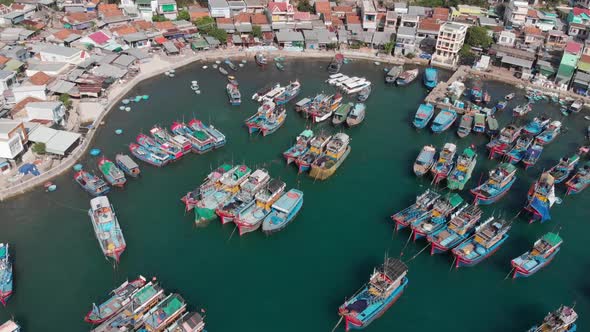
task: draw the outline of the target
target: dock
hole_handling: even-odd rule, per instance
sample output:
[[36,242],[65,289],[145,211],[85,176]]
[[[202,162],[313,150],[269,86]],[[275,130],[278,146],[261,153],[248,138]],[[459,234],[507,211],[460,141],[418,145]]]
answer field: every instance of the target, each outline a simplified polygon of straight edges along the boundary
[[460,66],[456,72],[445,82],[439,82],[435,88],[424,98],[425,103],[429,103],[435,106],[435,108],[442,109],[451,109],[455,111],[459,114],[463,114],[465,110],[448,103],[443,103],[444,98],[447,96],[447,91],[448,87],[456,81],[465,81],[470,73],[469,67],[465,66]]

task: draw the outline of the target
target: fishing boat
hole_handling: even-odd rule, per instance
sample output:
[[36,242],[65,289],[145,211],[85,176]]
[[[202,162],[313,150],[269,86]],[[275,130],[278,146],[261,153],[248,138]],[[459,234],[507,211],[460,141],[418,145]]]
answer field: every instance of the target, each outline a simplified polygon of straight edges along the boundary
[[255,56],[255,62],[260,66],[265,66],[268,62],[267,63],[267,58],[261,53],[257,53]]
[[222,207],[216,209],[216,213],[219,217],[222,223],[225,224],[233,221],[238,212],[244,208],[255,199],[255,195],[263,189],[270,180],[270,174],[264,169],[257,169],[247,177],[249,178],[240,184],[239,192]]
[[193,130],[191,134],[196,140],[192,140],[191,142],[193,145],[193,150],[200,154],[208,151],[212,149],[217,149],[222,147],[226,144],[226,139],[225,135],[211,124],[207,125],[199,120],[193,119],[187,125]]
[[520,117],[525,115],[532,111],[532,107],[530,103],[526,103],[526,104],[519,105],[513,109],[513,116],[516,117]]
[[554,183],[558,184],[566,180],[579,162],[580,158],[579,154],[575,154],[568,158],[564,157],[560,159],[558,163],[549,169],[549,173],[554,179]]
[[228,83],[232,84],[236,86],[239,86],[239,82],[237,80],[235,76],[229,75],[227,76],[228,82]]
[[469,148],[464,149],[462,153],[458,158],[454,169],[452,170],[447,178],[447,187],[451,190],[463,190],[465,185],[470,178],[474,168],[477,162],[477,154],[473,148],[469,147]]
[[[446,225],[447,219],[452,213],[458,209],[463,202],[463,199],[458,194],[454,193],[436,201],[433,206],[431,211],[425,216],[410,224],[413,240],[416,240],[430,235],[439,230]],[[469,205],[465,204],[462,208],[463,209]]]
[[507,151],[513,144],[520,135],[521,131],[521,128],[511,124],[503,128],[502,129],[498,137],[493,137],[490,141],[486,146],[490,151],[489,156],[490,160],[498,155],[503,156]]
[[240,236],[247,233],[257,230],[262,224],[265,218],[270,214],[272,206],[283,194],[286,186],[284,182],[277,179],[273,179],[268,182],[267,187],[255,195],[255,199],[249,203],[241,210],[237,214],[234,218],[234,222],[238,228]]
[[580,193],[583,190],[590,185],[590,162],[588,162],[579,168],[572,178],[566,182],[567,190],[567,195]]
[[504,220],[498,220],[483,224],[477,227],[475,234],[459,245],[452,250],[456,262],[455,267],[468,266],[474,266],[487,258],[497,251],[499,248],[506,240],[509,237],[508,232],[512,225]]
[[228,95],[230,104],[233,106],[237,106],[241,104],[241,94],[238,87],[239,86],[229,83],[226,86],[226,90]]
[[341,103],[343,98],[341,94],[337,93],[329,96],[318,95],[314,100],[315,101],[308,111],[314,123],[319,123],[324,121],[330,118],[333,114],[335,110],[339,107]]
[[540,117],[542,118],[535,117],[535,118],[525,125],[522,130],[530,135],[535,136],[540,134],[546,127],[550,122],[551,120],[550,118]]
[[449,109],[441,110],[435,118],[431,126],[431,130],[435,133],[440,133],[448,129],[454,123],[457,118],[457,113],[453,110]]
[[0,303],[5,306],[7,301],[13,292],[13,274],[12,263],[9,251],[9,245],[6,243],[0,243]]
[[221,74],[227,76],[229,74],[227,70],[222,66],[219,66],[218,69]]
[[365,102],[369,97],[371,93],[371,86],[369,85],[362,89],[359,93],[357,99],[360,102]]
[[170,160],[168,155],[157,149],[155,149],[152,151],[145,147],[134,143],[129,144],[129,149],[133,156],[134,156],[140,160],[157,167],[161,167],[166,165]]
[[282,105],[287,103],[294,99],[297,95],[298,96],[301,90],[301,86],[300,82],[296,80],[297,81],[290,82],[290,84],[286,86],[283,92],[279,96],[275,97],[274,102],[278,105]]
[[198,225],[203,224],[216,218],[216,210],[221,207],[222,207],[232,198],[234,194],[230,191],[223,189],[218,189],[208,193],[202,193],[198,196],[200,199],[193,205],[195,213],[195,224]]
[[483,94],[483,98],[482,102],[485,104],[488,104],[491,100],[491,95],[486,91],[485,90]]
[[333,137],[328,135],[321,133],[313,137],[310,142],[310,147],[308,151],[307,151],[297,159],[296,158],[295,162],[298,167],[299,174],[300,173],[307,171],[311,168],[311,164],[325,151],[325,147],[331,139]]
[[332,119],[332,124],[335,125],[339,125],[345,122],[350,112],[353,105],[352,103],[346,103],[348,104],[343,104],[339,106],[333,114]]
[[559,121],[552,121],[542,133],[537,136],[535,142],[538,144],[543,145],[551,143],[561,132],[562,123]]
[[584,106],[584,102],[581,100],[576,100],[570,105],[569,110],[574,113],[579,113],[582,109]]
[[325,180],[333,175],[350,153],[351,149],[349,145],[350,141],[350,137],[344,133],[336,133],[327,144],[326,147],[325,153],[321,155],[311,164],[310,177],[319,180]]
[[482,113],[479,112],[474,115],[474,122],[473,131],[477,133],[484,133],[486,129],[486,115]]
[[418,108],[413,121],[413,124],[415,128],[420,129],[425,128],[428,123],[432,118],[434,114],[434,107],[432,104],[428,103],[426,104],[420,104],[419,108]]
[[454,162],[456,151],[456,145],[452,143],[445,143],[445,144],[436,163],[434,165],[430,170],[434,178],[433,182],[436,184],[443,180],[447,178],[447,177],[453,168],[455,161]]
[[475,103],[481,103],[483,100],[483,94],[482,90],[478,87],[474,87],[470,90],[471,100]]
[[550,209],[557,199],[555,195],[555,186],[554,179],[548,172],[544,172],[537,181],[532,184],[527,195],[527,204],[524,209],[532,214],[531,223],[537,220],[544,222],[551,219],[550,213]]
[[309,150],[309,144],[313,137],[313,130],[307,129],[298,135],[296,139],[296,143],[283,153],[288,165],[289,164],[295,161]]
[[228,191],[232,193],[237,193],[240,189],[240,185],[247,180],[252,170],[248,166],[244,165],[237,165],[232,168],[228,171],[222,174],[222,175],[219,179],[219,183],[221,188]]
[[404,86],[409,84],[414,81],[417,77],[419,73],[419,69],[415,68],[417,69],[407,70],[402,72],[396,80],[396,84],[399,86]]
[[470,205],[453,214],[449,223],[427,236],[427,240],[431,245],[431,255],[446,252],[454,248],[466,239],[472,235],[481,218],[483,211],[476,205]]
[[521,161],[524,157],[528,149],[533,142],[533,136],[523,135],[517,139],[515,144],[505,155],[507,161],[512,164],[516,164]]
[[395,223],[395,230],[397,231],[404,228],[408,226],[417,220],[426,216],[433,205],[441,196],[440,194],[434,191],[428,189],[423,193],[416,197],[416,202],[410,206],[391,216],[391,218]]
[[558,234],[549,232],[535,242],[531,251],[528,251],[520,256],[511,260],[511,264],[513,268],[513,278],[522,277],[529,277],[550,263],[559,251],[563,240]]
[[497,111],[501,111],[505,109],[508,103],[506,102],[508,101],[498,101],[498,102],[495,107]]
[[345,318],[345,327],[347,331],[351,329],[361,329],[366,327],[373,321],[387,311],[397,300],[402,294],[408,283],[408,279],[406,276],[408,268],[402,261],[386,257],[384,264],[380,267],[375,269],[370,277],[369,282],[362,287],[359,291],[345,301],[339,308],[339,315]]
[[183,298],[178,294],[173,293],[169,295],[146,313],[143,319],[143,326],[146,331],[154,332],[165,331],[164,329],[182,315],[186,310],[187,305]]
[[170,151],[166,151],[162,149],[161,145],[152,138],[144,134],[139,134],[136,138],[136,142],[154,154],[159,154],[157,155],[163,154],[167,156],[167,160],[172,161],[170,160],[175,160],[182,155],[182,150],[178,147],[170,147],[170,149],[174,150],[174,153],[170,153]]
[[221,187],[219,180],[221,179],[222,175],[229,171],[233,168],[232,165],[227,164],[223,164],[208,174],[204,180],[199,187],[183,196],[181,200],[185,205],[186,211],[190,211],[206,196],[213,193]]
[[464,114],[461,118],[459,126],[457,131],[457,135],[461,138],[463,138],[469,135],[472,129],[474,117],[472,115],[468,114]]
[[432,89],[437,86],[438,82],[438,73],[436,69],[431,67],[427,68],[426,67],[423,77],[423,82],[426,87],[431,90]]
[[496,118],[492,116],[488,116],[486,119],[487,124],[487,128],[486,133],[491,137],[492,137],[498,134],[499,125],[497,120]]
[[92,199],[90,202],[91,207],[88,212],[98,241],[104,256],[112,258],[118,263],[121,255],[124,251],[126,247],[126,243],[122,231],[115,213],[113,207],[106,196],[99,196]]
[[83,170],[79,170],[74,176],[75,181],[88,193],[93,196],[106,195],[110,190],[110,188],[104,180],[90,173]]
[[491,204],[497,201],[507,193],[516,180],[516,168],[513,164],[503,163],[496,168],[489,172],[489,177],[486,182],[471,190],[471,192],[475,198],[474,202],[477,204],[486,205]]
[[270,234],[281,230],[287,226],[296,216],[300,210],[303,204],[303,192],[296,189],[292,189],[285,193],[272,205],[270,213],[263,219],[262,228],[263,232]]
[[118,287],[110,292],[111,296],[105,301],[97,306],[97,305],[93,303],[92,308],[85,317],[85,321],[92,324],[99,324],[109,319],[118,313],[131,301],[134,294],[146,284],[146,280],[143,276],[139,276],[139,278],[130,282],[126,281]]
[[1,324],[0,325],[0,331],[5,332],[21,332],[23,331],[21,326],[19,326],[16,322],[12,320],[9,320]]
[[431,169],[435,162],[436,148],[431,145],[425,145],[422,149],[415,161],[413,167],[413,172],[418,176],[422,176],[428,172]]
[[227,58],[224,62],[228,67],[234,71],[236,71],[238,68],[235,64],[228,59]]
[[336,74],[339,72],[344,61],[344,57],[341,53],[337,53],[332,60],[328,66],[327,69],[330,74]]
[[276,104],[271,101],[266,101],[259,107],[257,113],[256,113],[245,120],[245,124],[248,129],[249,135],[260,131],[262,124],[266,121],[268,114],[274,113],[276,108]]
[[259,131],[265,136],[269,135],[273,133],[281,127],[284,123],[286,119],[287,114],[286,110],[284,106],[278,106],[280,107],[275,107],[273,111],[267,113],[265,119],[260,124]]
[[511,93],[505,96],[505,100],[508,101],[512,100],[515,97],[515,93]]
[[343,92],[349,95],[351,95],[359,92],[366,88],[371,86],[371,82],[367,80],[364,78],[360,78],[355,80],[350,81],[346,81],[340,86],[339,87]]
[[285,66],[281,63],[279,62],[275,62],[275,64],[276,68],[280,71],[284,71],[285,70]]
[[141,173],[140,169],[138,164],[133,161],[128,155],[122,154],[117,154],[115,158],[115,162],[118,167],[127,175],[133,177],[138,177]]
[[298,101],[295,105],[295,111],[299,113],[311,107],[313,101],[314,100],[306,97]]
[[98,162],[98,167],[100,171],[103,175],[108,183],[113,186],[120,187],[124,187],[126,180],[124,172],[115,165],[115,163],[104,157],[101,157]]
[[525,170],[534,165],[535,165],[538,160],[539,160],[544,148],[543,147],[543,146],[536,143],[535,143],[530,147],[528,148],[523,157],[522,162],[525,166]]
[[[191,145],[188,141],[186,147],[174,141],[173,136],[165,129],[158,126],[154,126],[150,131],[150,133],[157,144],[149,143],[149,145],[156,146],[163,151],[171,155],[174,160],[178,160],[185,154],[190,151]],[[139,141],[139,135],[138,138]]]
[[348,127],[353,127],[362,123],[365,117],[366,113],[366,108],[365,104],[361,103],[356,103],[352,109],[349,113],[346,118],[346,123]]
[[392,84],[394,84],[402,72],[403,71],[403,67],[401,66],[394,66],[386,73],[385,78],[385,83]]
[[265,94],[258,97],[257,100],[260,103],[271,102],[275,102],[276,98],[281,96],[282,95],[283,95],[286,90],[286,87],[282,86],[281,85],[277,83],[272,89]]
[[575,323],[579,315],[574,311],[573,307],[561,306],[560,308],[553,312],[548,313],[543,322],[540,326],[536,325],[531,328],[527,332],[577,332],[577,326]]

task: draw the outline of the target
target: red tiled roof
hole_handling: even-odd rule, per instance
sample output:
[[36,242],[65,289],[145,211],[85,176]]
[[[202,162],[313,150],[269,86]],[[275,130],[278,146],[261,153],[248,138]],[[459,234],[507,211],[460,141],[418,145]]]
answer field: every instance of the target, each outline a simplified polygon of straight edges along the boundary
[[251,23],[256,25],[269,24],[269,22],[267,16],[263,14],[254,14],[251,18]]
[[332,17],[331,20],[333,26],[343,26],[344,24],[344,22],[340,19],[336,17]]
[[437,20],[440,21],[447,21],[449,18],[449,10],[448,8],[438,7],[434,9],[432,17],[432,18]]
[[566,51],[573,54],[578,54],[582,49],[582,44],[573,41],[569,41],[566,45]]
[[333,13],[334,12],[352,13],[353,13],[353,7],[351,6],[336,6],[332,8]]
[[174,29],[176,26],[170,21],[164,21],[162,22],[155,22],[153,23],[155,28],[159,30],[165,30]]
[[538,35],[538,36],[542,35],[542,31],[538,28],[534,26],[526,26],[523,30],[525,34],[530,35]]
[[216,21],[217,24],[233,24],[233,22],[232,18],[217,18]]
[[294,20],[303,21],[310,21],[311,19],[311,13],[307,12],[303,12],[297,11],[296,13],[295,11],[293,18]]
[[33,97],[28,96],[30,97],[25,97],[24,99],[17,103],[15,105],[11,111],[10,112],[11,115],[13,115],[23,110],[26,105],[31,102],[39,102],[43,101],[43,100]]
[[98,31],[87,36],[91,39],[91,40],[100,45],[101,45],[107,42],[110,38],[110,37],[101,31]]
[[346,15],[346,23],[349,24],[359,24],[361,23],[360,19],[358,15],[350,14],[348,15]]
[[101,13],[109,11],[114,11],[119,10],[118,6],[116,4],[112,4],[102,3],[98,6],[98,10],[100,14]]
[[252,14],[246,13],[241,13],[235,16],[234,17],[234,22],[237,23],[250,23]]
[[88,13],[80,12],[73,12],[75,13],[70,13],[65,16],[64,17],[64,22],[71,23],[71,24],[82,23],[87,22],[92,20],[96,17],[95,16]]
[[43,85],[48,83],[52,78],[43,72],[41,71],[38,72],[30,77],[29,80],[33,85]]
[[431,31],[436,31],[438,32],[440,28],[440,25],[435,18],[426,18],[421,21],[420,21],[418,29],[420,30]]
[[0,55],[0,65],[3,65],[9,61],[10,61],[10,59],[4,56]]
[[189,12],[191,21],[194,21],[200,18],[207,17],[211,16],[210,15],[209,12],[200,12],[196,11],[198,12]]
[[123,16],[124,15],[122,11],[123,10],[118,9],[116,10],[110,10],[102,12],[101,13],[106,19],[106,17],[110,17]]
[[122,36],[138,32],[138,31],[135,27],[126,25],[124,26],[122,26],[110,29],[112,33],[118,35],[118,36]]
[[574,6],[573,11],[574,16],[578,16],[582,14],[585,14],[590,16],[590,10],[578,7],[575,7]]
[[293,6],[288,3],[282,2],[269,2],[267,6],[269,11],[272,12],[276,11],[281,12],[292,12],[294,11]]
[[330,14],[331,12],[331,7],[329,2],[327,1],[316,1],[315,4],[315,12],[319,14],[321,13],[326,14]]
[[13,3],[10,7],[12,10],[17,11],[23,10],[25,7],[25,5],[21,4],[19,4]]
[[527,14],[528,17],[534,18],[538,18],[538,14],[536,10],[532,9],[528,9]]
[[131,25],[135,27],[136,29],[141,30],[147,30],[152,28],[152,23],[144,20],[139,20],[131,22]]

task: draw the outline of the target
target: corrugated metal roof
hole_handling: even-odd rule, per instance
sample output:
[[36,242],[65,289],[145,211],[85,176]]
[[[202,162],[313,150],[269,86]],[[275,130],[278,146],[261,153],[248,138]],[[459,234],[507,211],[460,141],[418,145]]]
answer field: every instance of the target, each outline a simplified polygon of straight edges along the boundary
[[503,55],[501,62],[529,69],[532,68],[533,61],[532,60],[528,60],[516,58],[511,56],[505,55],[504,57]]

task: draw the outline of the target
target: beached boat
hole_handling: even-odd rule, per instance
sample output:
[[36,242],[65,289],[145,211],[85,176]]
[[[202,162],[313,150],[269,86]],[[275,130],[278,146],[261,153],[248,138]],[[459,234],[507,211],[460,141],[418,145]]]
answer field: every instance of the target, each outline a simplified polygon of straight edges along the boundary
[[9,247],[8,243],[0,243],[0,303],[5,306],[8,300],[11,296],[13,292],[13,273],[12,262],[9,251]]
[[95,234],[104,255],[113,259],[118,263],[121,255],[124,251],[126,247],[126,243],[122,231],[115,213],[113,207],[106,196],[98,196],[90,201],[91,207],[88,212],[94,229]]
[[433,182],[436,184],[445,179],[446,179],[449,174],[453,168],[455,163],[454,159],[456,154],[456,145],[452,143],[446,143],[440,153],[438,160],[430,170],[434,178]]
[[221,185],[219,181],[221,179],[222,175],[229,171],[233,168],[232,165],[227,164],[223,164],[208,174],[204,180],[199,187],[183,196],[181,200],[185,205],[186,211],[192,210],[199,202],[203,198],[219,189]]
[[499,125],[498,122],[496,118],[492,116],[487,116],[486,120],[487,126],[487,127],[486,133],[491,137],[492,137],[498,134]]
[[462,154],[458,158],[455,167],[451,172],[447,178],[447,187],[451,190],[463,190],[465,185],[470,178],[474,168],[477,162],[477,155],[474,149],[470,147],[463,150]]
[[260,124],[259,129],[261,133],[265,136],[269,135],[273,133],[281,127],[284,123],[287,115],[286,108],[283,106],[273,108],[275,109],[267,113],[265,119]]
[[310,148],[305,153],[295,160],[295,162],[298,167],[299,173],[307,171],[311,168],[311,164],[325,151],[325,148],[332,136],[326,135],[322,133],[313,137],[310,142]]
[[108,183],[113,186],[120,187],[124,187],[126,180],[124,172],[120,169],[110,160],[104,157],[101,157],[98,162],[98,167],[100,171],[103,175]]
[[536,137],[535,141],[537,144],[544,145],[550,143],[561,133],[562,123],[559,121],[552,121],[543,132]]
[[415,68],[417,69],[407,70],[402,72],[396,80],[396,84],[399,86],[404,86],[409,84],[414,81],[417,77],[419,73],[419,69]]
[[360,102],[365,102],[369,97],[371,93],[371,86],[369,85],[361,90],[358,95],[357,100]]
[[454,248],[466,239],[472,235],[481,218],[483,211],[476,205],[469,205],[453,214],[449,223],[427,236],[427,240],[431,245],[431,255],[446,252]]
[[425,69],[423,77],[423,81],[424,85],[429,89],[432,89],[437,86],[438,82],[438,71],[434,68],[430,67]]
[[169,295],[146,313],[143,319],[143,328],[149,332],[163,332],[165,328],[181,316],[186,310],[187,305],[183,298],[178,294],[173,293]]
[[366,108],[365,104],[361,103],[356,103],[352,109],[348,114],[346,118],[346,123],[348,127],[353,127],[363,122],[366,114]]
[[435,118],[431,126],[431,130],[435,133],[440,133],[448,129],[454,123],[457,118],[457,113],[453,110],[449,109],[441,110]]
[[579,113],[582,109],[584,106],[584,102],[581,100],[576,100],[570,105],[569,110],[570,111],[574,113]]
[[530,135],[535,136],[541,133],[546,127],[550,122],[551,120],[550,118],[540,117],[542,118],[535,117],[535,118],[525,125],[522,130]]
[[287,103],[294,99],[297,95],[298,96],[301,90],[301,86],[300,82],[296,80],[296,81],[291,82],[287,85],[282,93],[276,97],[275,96],[274,102],[278,105],[282,105]]
[[263,189],[270,180],[270,174],[264,169],[258,169],[248,176],[248,179],[240,184],[239,192],[222,207],[216,209],[216,213],[219,217],[223,225],[233,221],[236,215],[251,202],[255,199],[255,195]]
[[420,104],[420,105],[416,112],[413,122],[414,127],[418,129],[420,129],[425,128],[428,123],[432,118],[434,114],[434,107],[432,104],[426,103],[428,104]]
[[429,145],[425,145],[422,149],[415,161],[413,167],[413,172],[418,176],[422,176],[428,172],[431,169],[435,162],[436,150],[435,146]]
[[272,205],[270,213],[265,218],[262,224],[262,231],[268,234],[279,231],[286,227],[296,216],[300,210],[303,204],[303,192],[296,189],[292,189],[285,193]]
[[537,220],[544,222],[551,219],[550,213],[550,209],[557,199],[555,195],[555,186],[554,179],[548,172],[544,172],[537,181],[532,184],[527,195],[527,205],[525,206],[525,210],[529,211],[532,215],[530,222]]
[[[423,217],[410,224],[412,232],[411,233],[414,240],[426,237],[443,228],[447,224],[447,219],[452,213],[458,209],[463,202],[463,200],[457,193],[452,193],[436,201],[433,206],[431,211]],[[466,208],[469,205],[465,204],[462,209]]]
[[558,184],[566,180],[579,162],[580,158],[579,154],[575,154],[568,158],[564,157],[560,159],[558,163],[549,169],[549,173],[554,179],[554,183]]
[[106,195],[110,190],[110,188],[104,180],[90,173],[83,170],[79,170],[74,176],[75,181],[88,193],[93,196]]
[[328,66],[327,69],[329,74],[336,74],[339,72],[344,61],[344,57],[341,53],[337,53],[332,60]]
[[549,232],[535,242],[531,251],[528,251],[520,256],[511,260],[511,264],[513,268],[513,278],[530,276],[549,264],[560,250],[560,247],[563,242],[562,238],[556,233]]
[[504,155],[513,144],[520,135],[521,131],[521,127],[518,127],[510,124],[503,128],[502,129],[497,137],[493,137],[490,141],[486,146],[490,150],[489,157],[491,159],[499,155],[500,156]]
[[401,66],[394,66],[386,73],[385,78],[385,83],[392,84],[394,84],[402,72],[403,71],[403,67]]
[[532,111],[532,107],[530,103],[525,103],[527,104],[519,105],[513,109],[513,116],[516,117],[520,117],[525,115]]
[[475,198],[474,202],[477,204],[486,205],[491,204],[497,201],[507,193],[516,180],[516,173],[517,169],[513,164],[503,163],[496,168],[489,172],[489,178],[481,185],[471,190],[471,192]]
[[509,236],[508,233],[512,225],[504,220],[498,220],[483,224],[477,227],[475,234],[452,250],[456,262],[455,265],[457,268],[461,266],[472,266],[477,264],[484,260],[496,252]]
[[115,162],[118,167],[127,175],[131,176],[132,177],[138,177],[141,173],[140,169],[138,164],[133,161],[128,155],[122,154],[117,154],[115,158]]
[[265,218],[270,214],[272,206],[283,194],[286,186],[284,182],[277,179],[271,179],[264,189],[256,194],[254,200],[249,203],[234,216],[234,223],[237,225],[240,235],[257,230],[262,224]]
[[486,115],[482,113],[479,112],[474,115],[474,122],[473,131],[477,133],[484,133],[486,128]]
[[99,324],[111,318],[121,311],[127,304],[131,302],[133,295],[146,284],[146,280],[143,276],[139,276],[139,278],[130,282],[126,281],[118,287],[110,292],[111,296],[105,301],[98,305],[93,303],[92,308],[85,317],[85,321],[92,324]]
[[142,161],[154,166],[159,167],[165,166],[170,160],[168,155],[157,149],[155,149],[152,151],[145,147],[134,143],[129,144],[129,149],[133,156],[137,158]]
[[459,126],[457,131],[457,135],[461,138],[463,138],[469,135],[472,129],[474,117],[472,115],[468,114],[464,114],[461,118]]
[[397,231],[406,227],[407,227],[414,222],[427,215],[430,210],[432,206],[441,196],[440,194],[434,191],[428,189],[423,193],[416,197],[415,203],[410,206],[391,216],[391,218],[395,223],[395,230]]
[[261,53],[257,53],[255,56],[255,62],[260,66],[265,66],[268,62],[267,63],[267,58]]
[[515,145],[508,152],[504,154],[507,161],[512,164],[516,164],[521,161],[524,157],[528,148],[532,145],[533,141],[533,137],[526,135],[521,135],[516,141]]
[[573,307],[561,306],[560,308],[553,312],[548,313],[544,319],[542,325],[536,325],[531,328],[527,332],[577,332],[577,326],[575,323],[579,315],[574,311]]
[[228,95],[230,104],[233,106],[237,106],[241,104],[241,94],[238,87],[239,86],[229,83],[226,86],[226,90]]
[[313,136],[313,130],[307,129],[300,133],[297,137],[295,144],[285,151],[283,154],[288,164],[295,161],[309,150],[309,144]]
[[332,119],[332,124],[335,125],[339,125],[345,122],[350,111],[353,105],[352,103],[346,103],[348,104],[343,104],[339,106],[333,114]]
[[408,283],[408,279],[406,276],[408,269],[406,265],[400,260],[389,258],[385,258],[384,264],[380,267],[375,269],[370,277],[369,282],[362,287],[359,291],[345,301],[339,308],[339,315],[344,317],[346,331],[353,329],[361,329],[366,327],[373,321],[387,311],[397,300],[402,294]]
[[566,182],[567,190],[567,195],[580,193],[582,191],[590,185],[590,162],[588,162],[581,167],[579,167],[577,171],[572,178]]
[[325,180],[333,175],[350,153],[351,147],[349,146],[350,138],[346,133],[336,133],[326,145],[325,153],[321,155],[311,164],[310,177],[319,180]]
[[529,147],[525,153],[523,159],[522,157],[522,162],[525,166],[525,170],[534,165],[535,165],[538,160],[539,160],[544,148],[543,147],[543,146],[536,143]]

